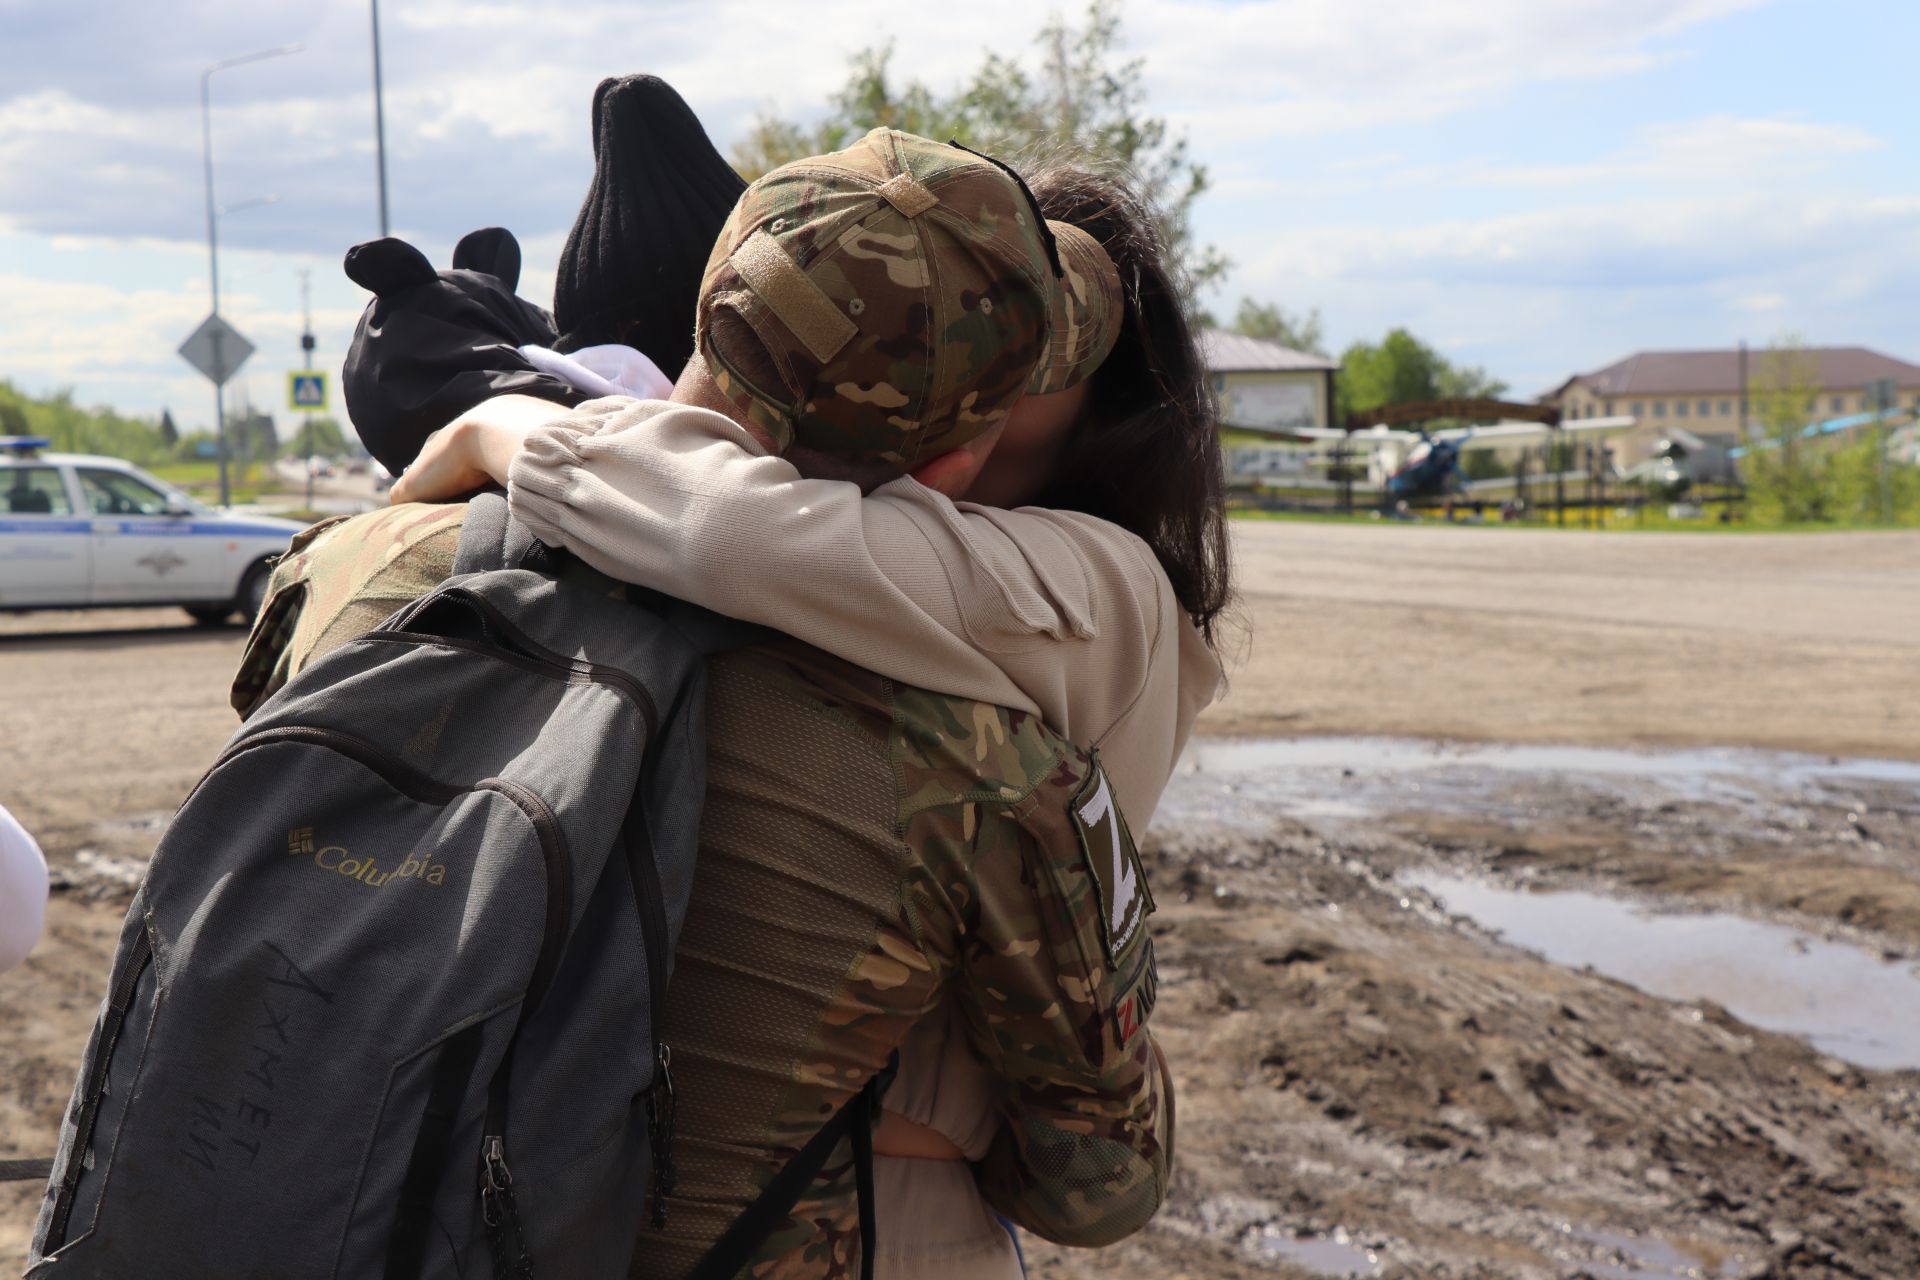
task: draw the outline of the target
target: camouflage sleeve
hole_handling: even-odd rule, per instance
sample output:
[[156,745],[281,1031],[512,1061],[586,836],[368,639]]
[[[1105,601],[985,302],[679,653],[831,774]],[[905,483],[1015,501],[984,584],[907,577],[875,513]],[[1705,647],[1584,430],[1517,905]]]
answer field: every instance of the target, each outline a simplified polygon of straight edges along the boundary
[[287,682],[292,656],[292,644],[306,596],[306,575],[314,543],[349,518],[342,516],[316,523],[294,536],[287,551],[278,558],[267,586],[260,614],[256,618],[230,690],[230,703],[242,719],[248,718],[257,707]]
[[276,567],[230,693],[233,707],[244,718],[306,666],[347,641],[370,631],[398,609],[428,592],[451,573],[465,509],[463,505],[404,504],[318,524],[297,536]]
[[1051,1241],[1084,1247],[1111,1243],[1141,1228],[1161,1204],[1171,1167],[1172,1099],[1146,1024],[1155,993],[1154,958],[1145,920],[1154,907],[1134,844],[1098,759],[1072,752],[1026,800],[997,819],[983,813],[973,847],[977,917],[955,986],[975,1049],[1002,1084],[1004,1123],[976,1173],[985,1198],[1009,1219]]

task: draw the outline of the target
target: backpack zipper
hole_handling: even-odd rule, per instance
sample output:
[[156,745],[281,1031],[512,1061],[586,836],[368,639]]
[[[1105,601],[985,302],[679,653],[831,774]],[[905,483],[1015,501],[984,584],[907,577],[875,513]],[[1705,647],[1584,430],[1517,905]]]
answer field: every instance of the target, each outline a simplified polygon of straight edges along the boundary
[[105,1093],[110,1065],[137,985],[153,961],[151,934],[143,927],[120,979],[111,990],[99,1042],[99,1051],[93,1063],[88,1086],[74,1114],[75,1136],[50,1218],[44,1252],[51,1253],[64,1244],[84,1164],[89,1154],[101,1099]]
[[535,828],[545,862],[547,895],[543,935],[514,1032],[489,1083],[483,1133],[480,1192],[482,1221],[494,1252],[496,1276],[521,1280],[532,1275],[532,1260],[519,1216],[505,1150],[511,1068],[519,1032],[545,997],[557,968],[571,910],[572,878],[562,827],[545,799],[521,784],[502,778],[485,779],[466,789],[433,780],[376,745],[341,731],[318,726],[282,726],[260,731],[224,752],[213,768],[257,747],[292,741],[318,745],[354,759],[412,798],[440,805],[467,791],[493,790],[522,810]]
[[454,601],[471,609],[481,621],[484,634],[503,651],[600,684],[609,685],[626,694],[641,711],[650,740],[658,731],[659,715],[657,706],[646,688],[622,669],[566,656],[539,643],[509,620],[499,608],[479,593],[462,587],[445,587],[400,611],[387,625],[370,636],[390,635],[412,639],[450,640],[463,647],[473,647],[473,642],[406,630],[417,615],[436,601]]
[[532,1274],[532,1261],[524,1230],[520,1222],[513,1190],[513,1176],[506,1162],[503,1137],[490,1134],[484,1141],[481,1195],[483,1224],[486,1228],[492,1250],[496,1280],[529,1280]]
[[[671,1072],[671,1048],[661,1039],[659,1022],[667,971],[667,920],[662,887],[651,838],[643,821],[627,823],[630,878],[643,924],[642,939],[649,980],[650,1038],[655,1051],[656,1076],[646,1098],[653,1169],[650,1218],[657,1229],[666,1225],[666,1200],[678,1182],[672,1147],[677,1120],[677,1098]],[[482,633],[499,654],[524,665],[530,661],[566,675],[612,686],[628,695],[643,716],[649,750],[658,733],[659,711],[648,690],[621,669],[566,657],[538,643],[510,621],[489,599],[464,587],[443,588],[434,598],[454,601],[470,609],[481,622]],[[504,1139],[512,1045],[491,1085],[485,1130],[483,1197],[488,1194],[495,1162],[504,1170]],[[385,635],[485,651],[489,644],[405,630],[428,605],[423,601],[396,615]],[[510,1214],[511,1199],[501,1202],[497,1190],[491,1192]],[[642,786],[649,766],[642,760]]]
[[[656,1074],[646,1100],[653,1168],[650,1216],[655,1229],[665,1227],[667,1217],[666,1198],[672,1194],[677,1183],[677,1171],[671,1152],[677,1115],[677,1099],[671,1073],[671,1050],[661,1037],[660,1021],[668,965],[666,953],[667,923],[663,891],[651,836],[637,799],[629,807],[629,819],[624,828],[630,878],[642,927],[642,936],[649,981],[649,1031],[655,1054]],[[648,771],[643,765],[641,786]]]

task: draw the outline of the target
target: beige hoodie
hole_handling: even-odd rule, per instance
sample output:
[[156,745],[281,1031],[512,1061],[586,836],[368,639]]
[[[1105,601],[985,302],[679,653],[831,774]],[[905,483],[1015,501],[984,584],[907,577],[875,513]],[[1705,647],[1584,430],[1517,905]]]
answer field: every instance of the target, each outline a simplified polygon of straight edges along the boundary
[[[905,477],[864,497],[852,483],[805,479],[726,416],[704,409],[655,401],[592,400],[532,433],[510,469],[512,511],[545,543],[565,546],[604,573],[782,631],[902,683],[1036,712],[1065,738],[1098,749],[1132,828],[1144,831],[1199,713],[1219,687],[1221,671],[1145,542],[1113,524],[1076,513],[1034,508],[1010,511],[951,501]],[[1021,1272],[1011,1244],[958,1161],[877,1158],[878,1271],[894,1280],[1014,1280]],[[945,1135],[972,1161],[982,1157],[997,1125],[992,1086],[943,1011],[926,1020],[902,1048],[900,1070],[885,1106]]]
[[723,414],[666,402],[611,398],[590,402],[532,433],[510,469],[512,511],[543,541],[568,548],[607,574],[781,631],[903,683],[1037,713],[1061,735],[1099,752],[1133,828],[1145,829],[1197,715],[1217,690],[1221,671],[1146,544],[1122,528],[1086,515],[1038,508],[1005,510],[952,501],[904,477],[864,498],[852,483],[806,479]]

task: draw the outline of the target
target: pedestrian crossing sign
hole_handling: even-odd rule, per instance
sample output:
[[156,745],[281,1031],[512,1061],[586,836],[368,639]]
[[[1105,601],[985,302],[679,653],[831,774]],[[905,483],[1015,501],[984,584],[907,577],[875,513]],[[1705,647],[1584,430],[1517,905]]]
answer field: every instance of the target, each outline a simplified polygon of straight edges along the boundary
[[328,374],[323,371],[293,371],[288,373],[289,409],[293,411],[321,411],[326,409],[328,398]]

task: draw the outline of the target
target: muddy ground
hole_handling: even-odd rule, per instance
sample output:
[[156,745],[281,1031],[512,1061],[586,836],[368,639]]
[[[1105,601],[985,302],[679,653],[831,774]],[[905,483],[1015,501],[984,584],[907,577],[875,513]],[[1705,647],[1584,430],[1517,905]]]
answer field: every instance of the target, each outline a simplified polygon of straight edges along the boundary
[[[1564,1277],[1920,1277],[1920,1073],[1884,1064],[1912,1063],[1920,934],[1920,771],[1827,764],[1829,756],[1920,757],[1920,538],[1616,537],[1273,525],[1239,531],[1252,647],[1210,732],[1394,736],[1260,751],[1233,743],[1196,752],[1150,832],[1163,995],[1155,1018],[1179,1082],[1179,1171],[1170,1204],[1143,1234],[1113,1249],[1079,1254],[1026,1242],[1039,1275]],[[60,882],[41,949],[0,981],[0,1157],[46,1150],[99,994],[124,895],[167,814],[234,725],[220,688],[239,652],[236,632],[198,632],[150,612],[0,618],[0,798],[44,838]],[[1795,929],[1738,941],[1777,968],[1686,952],[1629,985],[1576,954],[1547,957],[1456,914],[1467,892],[1445,876],[1540,893],[1541,913],[1573,891]],[[1799,994],[1793,956],[1818,969],[1830,942],[1872,965],[1870,999],[1810,1042],[1806,1009],[1843,1003],[1812,976]],[[1810,755],[1439,752],[1406,737],[1627,746],[1679,743],[1787,748]],[[32,1192],[0,1189],[0,1271],[23,1255]]]

